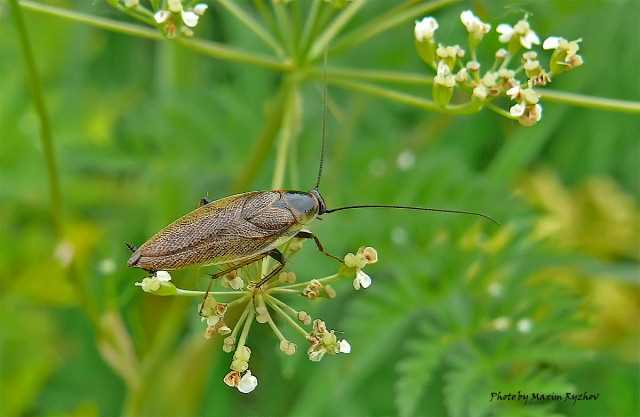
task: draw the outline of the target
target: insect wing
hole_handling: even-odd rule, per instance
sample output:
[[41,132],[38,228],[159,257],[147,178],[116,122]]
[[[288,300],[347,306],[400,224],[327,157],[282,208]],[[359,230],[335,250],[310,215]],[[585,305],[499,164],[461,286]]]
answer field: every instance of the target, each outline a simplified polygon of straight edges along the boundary
[[133,255],[129,261],[129,265],[152,270],[170,270],[198,264],[219,264],[232,262],[255,256],[269,249],[295,222],[293,215],[285,209],[278,207],[280,192],[250,192],[229,197],[209,203],[189,213],[163,229],[142,245]]

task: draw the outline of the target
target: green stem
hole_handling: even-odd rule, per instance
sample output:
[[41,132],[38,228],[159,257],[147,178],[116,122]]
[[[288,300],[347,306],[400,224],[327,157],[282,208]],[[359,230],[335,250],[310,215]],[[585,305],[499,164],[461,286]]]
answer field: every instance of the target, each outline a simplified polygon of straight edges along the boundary
[[367,83],[363,83],[335,78],[329,78],[328,82],[342,87],[348,89],[388,99],[400,103],[423,109],[425,110],[457,115],[461,115],[477,113],[479,109],[476,103],[471,102],[457,105],[450,105],[446,107],[441,107],[434,103],[433,101],[412,95]]
[[336,41],[334,46],[331,48],[331,52],[339,52],[350,49],[374,37],[379,34],[402,24],[408,21],[432,12],[438,9],[453,3],[459,2],[461,0],[437,0],[423,4],[419,4],[409,8],[403,5],[392,9],[377,18],[370,20],[366,23],[350,32]]
[[573,105],[579,107],[589,108],[609,111],[622,112],[636,114],[640,113],[640,102],[636,101],[629,101],[598,97],[584,95],[557,91],[553,90],[546,89],[537,91],[541,94],[542,99],[547,101]]
[[274,1],[272,3],[277,24],[281,34],[284,43],[290,56],[295,56],[295,40],[293,34],[293,29],[290,15],[286,4]]
[[252,307],[251,303],[247,303],[247,304],[241,315],[236,323],[232,332],[230,336],[235,340],[236,337],[239,330],[242,326],[249,312],[249,311]]
[[313,0],[313,1],[303,28],[301,39],[299,43],[299,54],[302,55],[306,52],[306,48],[310,40],[312,32],[317,23],[320,13],[319,13],[323,0]]
[[[355,80],[361,80],[385,82],[401,84],[418,85],[416,86],[433,84],[433,77],[414,73],[410,73],[395,71],[337,67],[328,67],[326,70],[328,77],[334,77],[347,78]],[[323,69],[319,67],[312,67],[307,74],[314,78],[322,79]]]
[[274,50],[279,57],[284,57],[285,55],[284,51],[280,45],[272,35],[257,21],[239,6],[232,1],[228,0],[218,0],[218,3],[225,8],[255,34],[259,38],[266,44]]
[[331,41],[354,16],[365,3],[366,0],[353,0],[324,31],[316,40],[311,47],[309,54],[309,62],[320,56],[325,50]]
[[[272,291],[278,289],[280,290],[285,289],[290,289],[301,288],[306,286],[312,281],[307,281],[299,283],[284,286],[273,288]],[[339,274],[333,274],[333,275],[322,278],[315,280],[323,284],[327,284],[335,281],[341,277],[343,275]]]
[[300,333],[306,338],[309,336],[309,333],[301,326],[291,317],[278,306],[273,300],[274,298],[271,296],[267,295],[267,299],[266,301],[272,308],[274,310],[285,319],[289,322],[292,327]]
[[280,137],[277,148],[276,159],[272,183],[272,189],[279,189],[283,187],[288,155],[289,155],[289,146],[295,134],[294,129],[296,113],[297,99],[297,88],[294,84],[287,93],[288,96],[285,103],[282,126],[280,133]]
[[251,327],[254,320],[255,314],[254,308],[252,303],[248,303],[248,314],[241,334],[238,343],[236,350],[242,346],[245,346],[246,340],[248,336]]
[[27,82],[31,91],[33,101],[40,123],[40,138],[44,154],[47,170],[51,203],[52,222],[55,230],[59,236],[62,232],[61,205],[61,196],[58,170],[56,160],[51,127],[44,99],[44,95],[41,83],[25,23],[17,0],[9,0],[9,4],[18,34],[25,61]]
[[[122,33],[152,40],[164,40],[165,38],[156,30],[137,25],[85,14],[57,7],[44,5],[28,0],[22,0],[19,4],[25,9],[58,17],[77,22],[83,23],[115,32]],[[270,57],[225,46],[219,43],[199,39],[179,38],[174,41],[187,48],[211,57],[229,61],[254,65],[274,70],[286,72],[292,69],[290,60],[280,61]]]
[[[184,289],[176,288],[177,292],[175,295],[180,296],[193,297],[202,296],[208,293],[204,291],[194,290],[188,290]],[[208,294],[214,296],[219,296],[234,295],[239,296],[244,295],[248,293],[247,291],[209,291]]]

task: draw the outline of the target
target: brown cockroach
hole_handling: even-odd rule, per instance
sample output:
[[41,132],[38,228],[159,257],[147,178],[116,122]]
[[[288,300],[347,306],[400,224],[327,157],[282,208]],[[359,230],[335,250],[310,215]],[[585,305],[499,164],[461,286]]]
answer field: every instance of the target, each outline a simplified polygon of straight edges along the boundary
[[323,167],[326,131],[326,81],[323,93],[323,107],[320,162],[315,186],[309,192],[281,190],[247,192],[230,196],[211,202],[203,197],[199,207],[162,229],[138,248],[126,244],[133,253],[128,262],[129,266],[143,269],[151,273],[161,270],[173,270],[195,265],[214,265],[229,266],[211,275],[212,280],[267,257],[274,259],[279,264],[258,281],[255,286],[260,287],[284,268],[286,260],[278,248],[292,238],[312,239],[320,252],[338,261],[342,260],[326,251],[318,238],[304,227],[319,216],[344,210],[367,208],[386,208],[463,214],[479,216],[496,223],[492,218],[484,214],[467,211],[410,206],[388,205],[355,205],[333,208],[328,208],[319,190]]

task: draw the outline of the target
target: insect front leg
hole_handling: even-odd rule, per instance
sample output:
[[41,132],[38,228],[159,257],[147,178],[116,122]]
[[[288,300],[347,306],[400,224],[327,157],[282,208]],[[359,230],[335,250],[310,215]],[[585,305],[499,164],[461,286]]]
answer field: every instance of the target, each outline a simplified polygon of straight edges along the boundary
[[306,230],[302,230],[297,233],[293,238],[304,239],[312,239],[315,243],[319,251],[325,255],[343,264],[343,260],[334,255],[333,255],[326,251],[324,247],[318,238],[311,232]]
[[266,283],[272,278],[278,274],[284,267],[286,263],[284,256],[278,249],[273,249],[266,254],[279,263],[279,265],[272,270],[255,285],[256,288],[259,288]]

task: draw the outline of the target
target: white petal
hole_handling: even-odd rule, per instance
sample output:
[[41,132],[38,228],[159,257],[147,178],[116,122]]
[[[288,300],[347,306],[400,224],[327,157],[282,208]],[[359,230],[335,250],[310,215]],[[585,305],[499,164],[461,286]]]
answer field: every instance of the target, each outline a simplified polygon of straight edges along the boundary
[[550,49],[555,49],[559,46],[560,40],[563,38],[559,37],[551,36],[553,37],[549,37],[544,41],[543,45],[543,49],[547,50]]
[[359,270],[356,275],[356,279],[357,279],[361,287],[366,289],[367,288],[372,284],[372,280],[370,276],[362,271],[363,270]]
[[182,19],[185,25],[192,28],[196,26],[198,22],[199,18],[199,16],[195,13],[191,11],[184,11],[181,13]]
[[519,86],[515,86],[508,90],[507,90],[506,94],[513,100],[519,95],[520,91],[520,87]]
[[542,114],[542,107],[540,104],[536,104],[535,106],[536,116],[536,120],[537,122],[541,120]]
[[350,353],[351,351],[351,346],[347,340],[345,339],[343,339],[339,341],[339,346],[338,346],[340,354],[341,353]]
[[252,375],[250,370],[247,370],[245,374],[241,378],[237,386],[238,391],[242,393],[249,393],[253,391],[258,385],[258,381],[256,377]]
[[501,34],[499,37],[499,41],[503,43],[508,43],[511,39],[513,35],[514,31],[513,27],[507,24],[500,24],[496,29],[497,32]]
[[199,3],[195,5],[193,9],[194,12],[199,15],[203,15],[206,11],[208,9],[208,5],[204,3]]
[[519,117],[523,115],[525,110],[525,106],[522,104],[519,103],[514,105],[510,108],[510,114],[515,117]]
[[475,22],[477,18],[476,17],[471,10],[466,10],[461,13],[460,18],[462,22],[467,28],[470,31],[469,27]]
[[520,41],[521,45],[527,49],[531,48],[533,44],[539,45],[540,43],[539,37],[538,37],[536,33],[532,31],[528,31],[525,35],[520,38]]
[[154,19],[156,23],[161,24],[163,23],[169,18],[170,14],[167,10],[160,10],[154,14]]
[[436,19],[432,17],[428,16],[419,21],[416,21],[414,30],[415,38],[420,42],[426,39],[431,39],[433,36],[435,31],[438,29],[439,25]]
[[171,275],[166,271],[157,271],[155,275],[155,276],[159,281],[163,282],[167,282],[171,281]]

